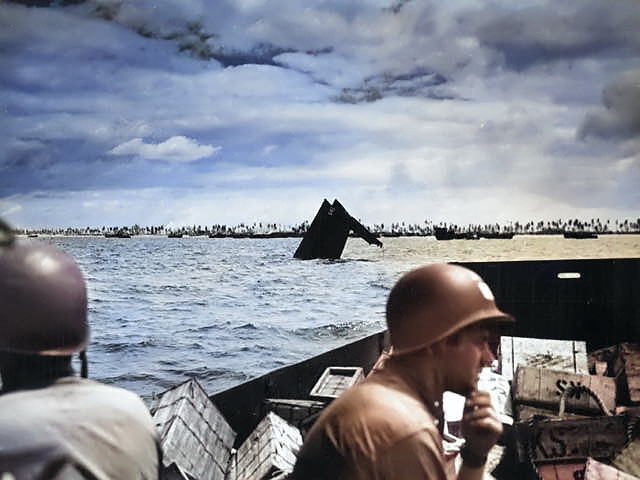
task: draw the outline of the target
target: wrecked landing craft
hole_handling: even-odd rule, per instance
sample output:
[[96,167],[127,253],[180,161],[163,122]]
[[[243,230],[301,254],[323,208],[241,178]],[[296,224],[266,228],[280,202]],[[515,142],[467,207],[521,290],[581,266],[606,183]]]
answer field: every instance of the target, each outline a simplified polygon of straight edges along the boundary
[[331,205],[325,198],[322,204],[304,237],[294,254],[294,258],[305,260],[317,258],[328,259],[339,259],[342,253],[350,230],[369,243],[382,247],[382,243],[364,226],[349,214],[336,198]]

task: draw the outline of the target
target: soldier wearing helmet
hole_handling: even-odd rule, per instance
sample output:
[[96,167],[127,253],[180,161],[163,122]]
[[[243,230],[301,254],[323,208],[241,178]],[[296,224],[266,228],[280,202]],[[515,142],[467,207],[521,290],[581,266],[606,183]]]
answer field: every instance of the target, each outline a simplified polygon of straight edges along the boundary
[[75,376],[72,365],[72,355],[79,352],[83,361],[82,376],[86,377],[86,356],[84,352],[89,336],[86,287],[81,271],[71,258],[58,249],[39,241],[15,239],[7,225],[0,220],[0,374],[2,381],[0,396],[0,478],[39,480],[48,479],[157,479],[159,474],[160,453],[156,430],[149,412],[142,400],[132,392]]
[[[496,359],[490,345],[496,340],[501,325],[514,322],[512,318],[498,309],[490,288],[476,273],[464,267],[451,264],[430,264],[409,272],[400,278],[390,292],[387,303],[386,317],[392,350],[383,367],[374,371],[364,380],[348,390],[325,409],[308,434],[300,451],[291,479],[335,479],[347,480],[364,479],[396,480],[405,479],[441,480],[455,478],[462,480],[482,479],[488,453],[502,434],[502,425],[491,405],[488,393],[476,391],[480,371]],[[462,427],[466,445],[461,449],[462,462],[458,471],[445,459],[442,434],[444,425],[442,398],[446,390],[466,396]]]

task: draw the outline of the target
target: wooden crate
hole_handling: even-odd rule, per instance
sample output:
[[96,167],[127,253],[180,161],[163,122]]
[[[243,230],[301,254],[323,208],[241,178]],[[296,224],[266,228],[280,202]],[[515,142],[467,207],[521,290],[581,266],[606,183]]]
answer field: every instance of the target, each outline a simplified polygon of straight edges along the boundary
[[232,460],[227,479],[232,480],[253,480],[270,479],[277,475],[284,476],[292,471],[296,458],[297,453],[302,444],[302,436],[297,428],[289,424],[273,412],[269,412],[261,421],[255,429],[240,447]]
[[323,373],[310,392],[310,396],[316,398],[332,400],[338,397],[347,389],[363,379],[364,377],[363,369],[360,367],[348,367],[332,366],[325,369]]
[[[205,478],[215,480],[224,480],[236,435],[217,408],[210,400],[196,379],[191,379],[163,393],[154,411],[153,418],[160,434],[160,439],[163,452],[163,467],[186,473],[193,478]],[[171,467],[173,463],[177,468]]]
[[[584,386],[593,391],[600,399],[607,412],[615,412],[616,404],[616,383],[614,378],[585,374],[575,374],[570,372],[534,367],[519,366],[517,370],[513,385],[513,399],[515,403],[541,407],[558,411],[560,399],[564,391],[571,386]],[[584,393],[576,392],[566,398],[566,411],[584,413],[603,413],[596,400]]]
[[294,399],[267,399],[265,403],[267,410],[273,412],[292,425],[302,429],[306,429],[310,427],[314,420],[325,407],[326,403],[321,401]]
[[500,373],[509,380],[512,380],[519,365],[566,371],[583,374],[589,374],[586,346],[586,342],[573,340],[555,340],[520,337],[503,336],[500,343],[499,364]]
[[599,417],[548,419],[531,422],[520,422],[516,424],[516,433],[519,444],[519,454],[521,460],[530,460],[536,465],[572,463],[585,462],[588,457],[611,460],[624,448],[628,441],[629,416],[603,416]]
[[584,480],[640,480],[639,477],[620,471],[614,467],[597,461],[592,458],[588,458],[585,469]]

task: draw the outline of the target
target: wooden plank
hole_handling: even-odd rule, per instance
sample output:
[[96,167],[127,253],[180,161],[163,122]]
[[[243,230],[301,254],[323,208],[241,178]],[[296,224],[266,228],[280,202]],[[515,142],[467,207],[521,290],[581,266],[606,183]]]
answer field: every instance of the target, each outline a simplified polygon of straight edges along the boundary
[[612,466],[604,464],[592,458],[588,458],[586,464],[584,476],[584,480],[640,480],[639,477],[626,473]]
[[191,379],[163,393],[153,414],[154,421],[160,433],[160,439],[163,452],[163,467],[183,472],[194,478],[207,478],[215,480],[224,480],[226,473],[233,444],[235,440],[235,434],[216,407],[209,399],[197,380]]
[[227,478],[229,480],[261,479],[270,478],[277,474],[286,474],[291,472],[296,459],[297,452],[302,444],[302,436],[297,428],[289,424],[273,412],[269,412],[261,421],[256,428],[239,448],[232,462]]
[[[615,379],[596,375],[578,374],[556,370],[549,370],[544,368],[519,366],[517,370],[513,386],[513,398],[515,402],[552,409],[558,411],[560,399],[564,391],[571,386],[581,386],[589,388],[600,398],[607,412],[615,412],[616,404],[616,384]],[[566,410],[572,412],[583,412],[604,413],[594,398],[583,392],[577,391],[566,398]]]
[[509,380],[513,379],[518,366],[529,366],[585,374],[589,374],[586,345],[586,341],[568,340],[560,340],[520,337],[503,336],[500,343],[499,366],[500,373]]

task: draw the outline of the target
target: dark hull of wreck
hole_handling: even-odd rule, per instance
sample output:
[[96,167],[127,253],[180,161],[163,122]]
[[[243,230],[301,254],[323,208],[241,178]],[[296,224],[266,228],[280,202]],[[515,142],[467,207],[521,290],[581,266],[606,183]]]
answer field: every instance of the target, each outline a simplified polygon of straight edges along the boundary
[[[565,340],[585,340],[590,351],[623,342],[640,342],[640,258],[614,259],[563,260],[461,263],[480,274],[492,288],[501,308],[515,316],[517,320],[512,334],[516,336]],[[388,346],[386,332],[381,332],[301,362],[276,370],[227,390],[209,396],[237,434],[237,442],[242,442],[253,430],[266,413],[268,399],[310,399],[309,393],[325,369],[330,366],[358,366],[368,373],[383,350]]]

